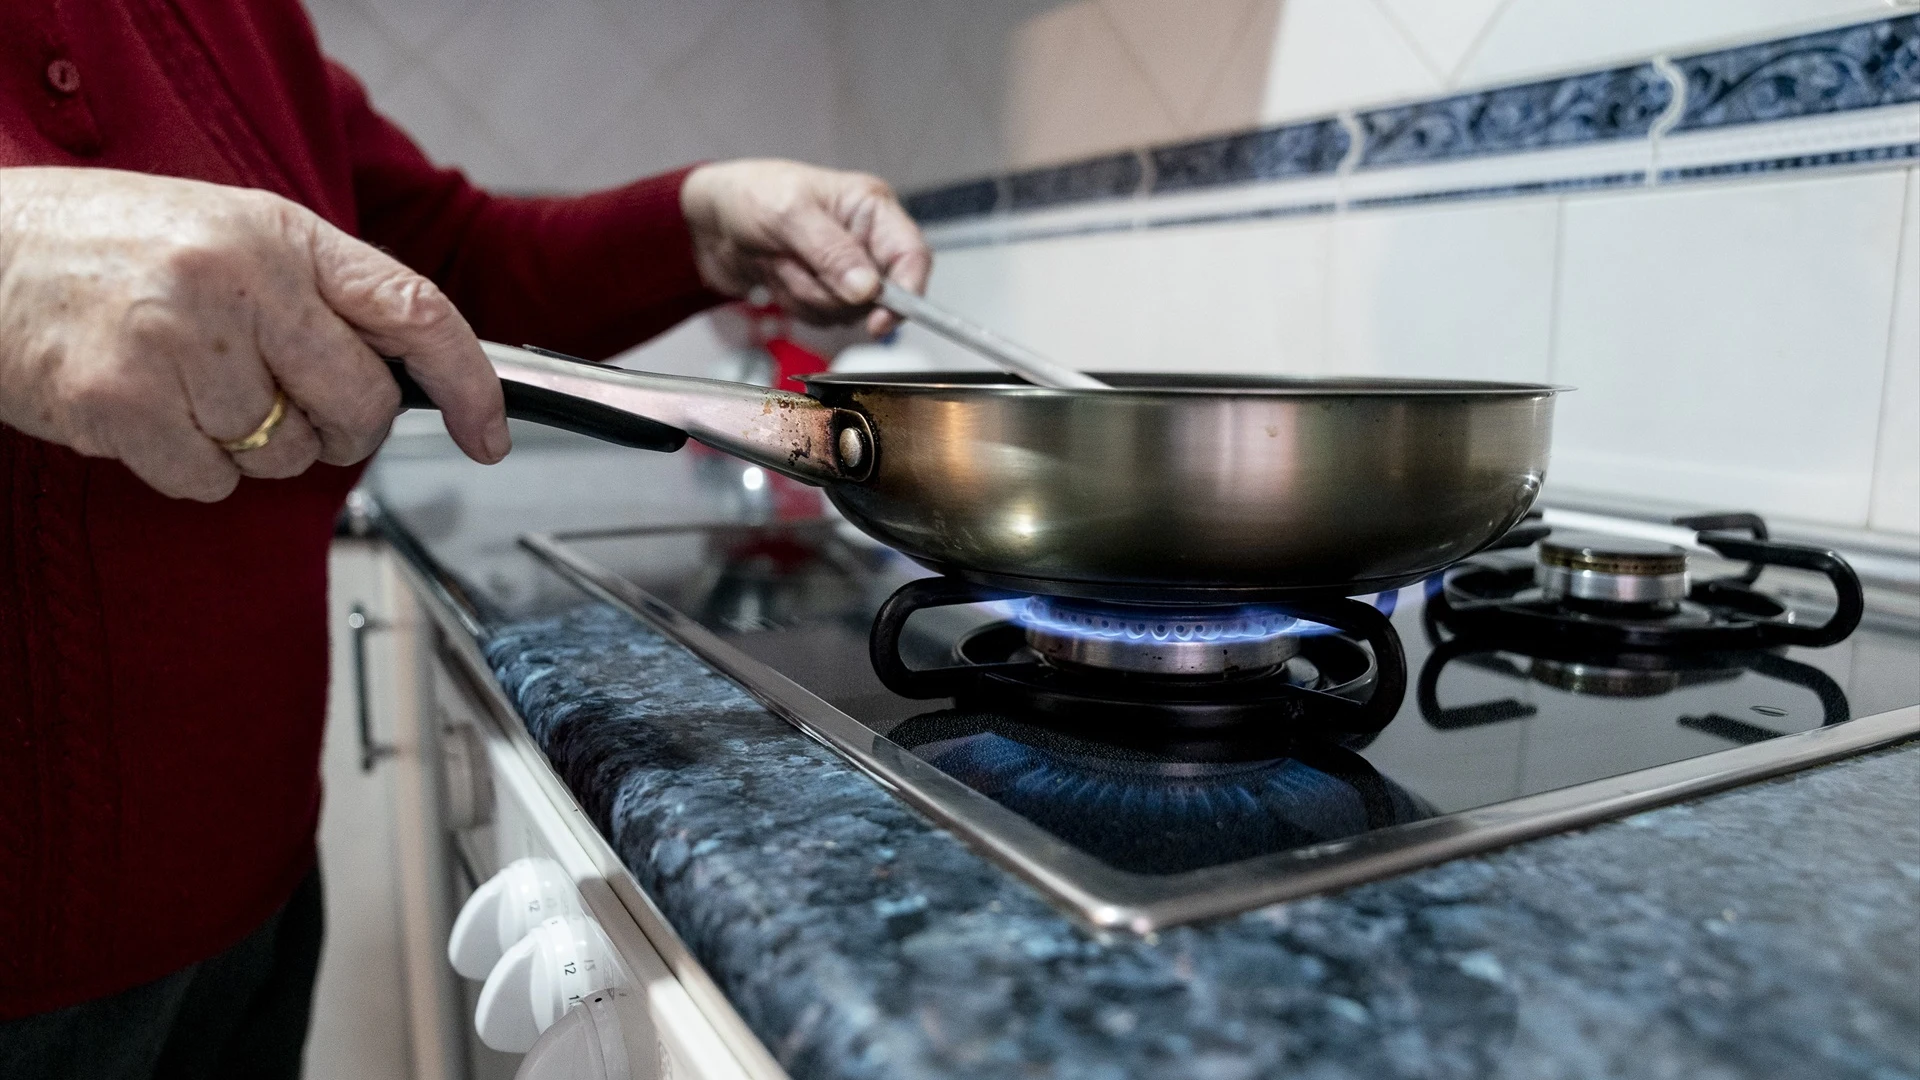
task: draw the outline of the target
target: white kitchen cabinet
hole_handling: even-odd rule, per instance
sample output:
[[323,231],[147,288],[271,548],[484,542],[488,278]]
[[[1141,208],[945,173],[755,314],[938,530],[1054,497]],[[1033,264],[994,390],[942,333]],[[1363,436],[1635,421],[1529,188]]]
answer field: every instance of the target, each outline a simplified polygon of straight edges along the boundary
[[783,1074],[688,955],[547,764],[494,686],[471,673],[478,656],[469,636],[449,637],[421,596],[431,588],[379,539],[337,540],[331,558],[332,677],[324,767],[327,795],[320,834],[329,923],[306,1062],[310,1080],[390,1077],[411,1080],[508,1080],[521,1065],[522,1056],[488,1049],[475,1034],[474,1018],[482,983],[456,975],[447,956],[454,914],[481,883],[518,858],[545,858],[559,867],[583,914],[611,944],[621,976],[617,1010],[647,1054],[633,1059],[631,1076],[708,1080],[782,1080]]

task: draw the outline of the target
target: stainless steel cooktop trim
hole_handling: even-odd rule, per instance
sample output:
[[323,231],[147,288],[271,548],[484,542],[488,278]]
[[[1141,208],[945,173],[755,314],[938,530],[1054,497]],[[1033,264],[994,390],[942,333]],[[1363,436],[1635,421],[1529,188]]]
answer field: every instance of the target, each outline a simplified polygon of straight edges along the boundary
[[[1124,930],[1139,934],[1345,887],[1821,764],[1920,736],[1920,705],[1594,781],[1384,829],[1345,839],[1175,875],[1155,876],[1123,872],[1067,845],[1012,812],[954,780],[768,666],[735,648],[681,612],[567,546],[574,533],[523,536],[521,545],[576,586],[656,627],[734,680],[763,704],[994,861],[1023,878],[1083,923],[1096,930]],[[681,531],[677,528],[632,530],[636,533]]]

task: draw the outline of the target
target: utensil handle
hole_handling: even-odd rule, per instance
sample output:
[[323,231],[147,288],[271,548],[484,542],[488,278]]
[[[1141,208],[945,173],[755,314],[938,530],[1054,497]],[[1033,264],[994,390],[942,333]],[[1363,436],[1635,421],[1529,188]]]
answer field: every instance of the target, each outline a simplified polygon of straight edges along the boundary
[[1039,386],[1060,389],[1108,389],[1107,384],[1050,360],[1025,347],[1000,337],[892,282],[886,281],[878,302],[881,307],[938,333],[993,360],[1004,369],[1018,375]]
[[[872,474],[878,453],[871,424],[857,409],[831,407],[809,396],[746,384],[617,369],[538,349],[513,347],[482,341],[481,346],[500,378],[508,415],[627,446],[660,451],[675,451],[689,439],[809,484],[864,480]],[[434,404],[397,361],[388,359],[388,367],[401,387],[403,406],[431,408]]]
[[[685,431],[609,406],[563,393],[502,378],[501,384],[508,417],[566,430],[623,446],[663,452],[677,452],[689,438]],[[387,367],[402,391],[402,407],[432,409],[437,407],[399,359],[386,358]]]

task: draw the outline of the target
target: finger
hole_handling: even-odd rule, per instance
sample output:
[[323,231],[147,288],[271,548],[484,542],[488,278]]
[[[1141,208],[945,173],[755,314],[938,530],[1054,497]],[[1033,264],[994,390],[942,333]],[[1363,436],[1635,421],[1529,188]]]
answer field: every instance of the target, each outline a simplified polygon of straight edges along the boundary
[[[140,383],[123,385],[88,410],[95,440],[144,482],[166,496],[213,503],[231,494],[241,477],[237,465],[195,424],[185,390],[176,378],[155,378]],[[125,372],[132,365],[115,365]],[[164,370],[152,365],[147,370]]]
[[277,314],[261,325],[261,350],[275,379],[312,425],[319,443],[318,461],[344,466],[364,459],[380,446],[399,406],[399,391],[378,355],[355,330],[313,295],[287,298]]
[[238,467],[223,450],[196,430],[184,411],[163,420],[129,426],[124,432],[116,455],[136,476],[165,496],[211,503],[220,501],[235,491],[241,474]]
[[881,268],[886,278],[916,293],[924,293],[932,264],[932,254],[920,229],[897,200],[889,197],[878,200],[874,210],[868,244],[872,255]]
[[[149,307],[130,315],[128,322],[134,343],[144,354],[177,370],[196,428],[218,444],[251,436],[272,412],[280,391],[261,356],[243,309],[227,303],[200,305],[197,323],[189,329],[179,317]],[[290,404],[264,447],[232,455],[236,465],[244,475],[273,478],[299,475],[317,459],[322,445],[299,407]]]
[[273,479],[292,477],[304,473],[322,454],[322,442],[298,404],[289,402],[282,420],[272,431],[266,444],[256,449],[229,453],[242,475]]
[[[470,458],[487,463],[500,460],[511,446],[500,383],[467,322],[439,288],[391,258],[315,218],[313,248],[316,279],[322,299],[374,349],[399,358],[442,412],[448,431]],[[371,381],[368,366],[379,363],[370,353],[363,353],[354,378]],[[397,388],[382,370],[383,392],[397,405]]]
[[784,309],[814,320],[828,319],[834,315],[844,313],[846,305],[806,267],[793,260],[777,258],[764,263],[764,277]]
[[891,312],[883,308],[876,308],[868,313],[865,323],[865,329],[870,337],[876,339],[883,338],[901,324],[901,320]]
[[93,417],[105,417],[112,430],[105,436],[115,455],[147,483],[168,496],[214,501],[230,493],[239,476],[238,468],[214,443],[246,436],[271,412],[275,390],[231,304],[206,307],[206,318],[189,325],[180,315],[159,303],[135,303],[122,318],[114,348],[141,359],[138,365],[113,365],[122,377],[87,410]]
[[861,241],[823,208],[806,203],[784,221],[783,237],[790,250],[818,280],[830,289],[837,302],[836,307],[863,305],[871,302],[880,290],[880,273]]

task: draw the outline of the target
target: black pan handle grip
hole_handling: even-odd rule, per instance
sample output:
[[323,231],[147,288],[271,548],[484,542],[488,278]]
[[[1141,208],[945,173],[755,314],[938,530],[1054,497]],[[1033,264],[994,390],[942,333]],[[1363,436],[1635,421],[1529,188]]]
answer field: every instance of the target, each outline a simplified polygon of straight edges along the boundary
[[[678,451],[689,439],[685,431],[574,395],[504,379],[502,384],[507,416],[584,435],[623,446],[665,452]],[[406,408],[438,408],[396,358],[386,358],[387,366],[401,390],[401,405]]]

